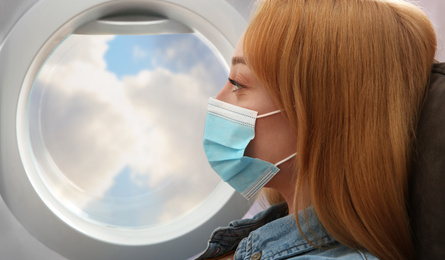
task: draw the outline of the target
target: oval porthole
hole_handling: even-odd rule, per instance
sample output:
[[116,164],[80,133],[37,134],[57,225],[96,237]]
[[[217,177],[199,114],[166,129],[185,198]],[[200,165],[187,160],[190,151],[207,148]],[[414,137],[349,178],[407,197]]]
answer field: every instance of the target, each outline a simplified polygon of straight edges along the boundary
[[28,102],[27,126],[35,170],[45,187],[58,202],[78,217],[99,225],[123,228],[138,229],[167,224],[186,215],[200,205],[218,185],[220,179],[209,168],[200,145],[208,96],[214,96],[227,77],[227,66],[218,53],[214,53],[198,35],[189,34],[131,35],[70,35],[54,50],[39,71],[31,90]]
[[[186,259],[204,249],[211,230],[245,214],[251,205],[218,178],[208,164],[202,149],[202,135],[208,97],[216,95],[226,79],[232,51],[245,26],[245,21],[226,1],[216,1],[211,4],[206,1],[110,1],[100,0],[71,2],[62,8],[55,0],[42,0],[21,19],[3,46],[13,53],[21,53],[23,59],[19,62],[14,61],[2,75],[9,88],[1,88],[12,99],[2,98],[3,106],[9,108],[2,111],[1,126],[1,140],[17,139],[17,146],[1,150],[2,161],[1,172],[6,182],[1,188],[2,195],[10,209],[27,230],[48,247],[71,259],[119,259],[123,256],[133,259],[144,259],[148,254],[154,259]],[[30,40],[23,30],[40,31],[25,51],[12,43]],[[42,19],[51,5],[61,9],[49,20]],[[21,197],[14,196],[17,191],[15,184],[21,187]],[[15,111],[16,122],[11,128],[10,120]],[[9,55],[0,50],[0,58],[8,59]],[[230,17],[231,21],[223,21],[222,17]],[[7,169],[14,169],[13,175]]]
[[[185,220],[203,205],[221,183],[218,177],[214,175],[205,158],[201,144],[208,97],[216,94],[228,75],[228,67],[217,48],[201,35],[183,24],[158,16],[130,15],[126,14],[93,20],[78,28],[51,51],[49,57],[40,57],[44,51],[37,55],[36,60],[44,60],[30,88],[22,90],[22,96],[26,99],[26,120],[19,131],[27,134],[19,142],[27,144],[21,154],[30,155],[31,163],[24,166],[28,168],[27,174],[40,197],[62,220],[81,232],[94,238],[120,244],[139,245],[167,240],[179,233],[187,233],[190,226]],[[128,233],[124,240],[122,232]],[[134,235],[136,229],[141,235]]]

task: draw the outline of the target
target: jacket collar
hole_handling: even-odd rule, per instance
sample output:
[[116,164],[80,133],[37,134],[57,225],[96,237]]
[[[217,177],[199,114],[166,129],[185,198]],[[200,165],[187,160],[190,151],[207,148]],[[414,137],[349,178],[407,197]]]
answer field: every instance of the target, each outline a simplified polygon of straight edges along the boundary
[[298,216],[301,229],[310,242],[309,243],[300,232],[294,214],[288,216],[288,208],[285,202],[272,206],[256,215],[251,219],[244,219],[233,221],[226,227],[217,228],[212,234],[205,252],[196,259],[209,259],[222,256],[233,251],[238,247],[237,255],[242,254],[251,254],[261,252],[262,255],[274,259],[285,259],[295,255],[303,254],[312,250],[317,250],[321,247],[334,246],[338,243],[328,235],[320,223],[314,209],[311,207],[299,212]]
[[247,255],[261,254],[264,259],[285,259],[312,251],[328,247],[335,247],[339,243],[330,237],[320,223],[314,209],[311,207],[297,213],[301,229],[300,233],[294,214],[285,216],[274,220],[268,223],[251,232],[249,236],[240,243],[237,255],[244,255],[243,259]]

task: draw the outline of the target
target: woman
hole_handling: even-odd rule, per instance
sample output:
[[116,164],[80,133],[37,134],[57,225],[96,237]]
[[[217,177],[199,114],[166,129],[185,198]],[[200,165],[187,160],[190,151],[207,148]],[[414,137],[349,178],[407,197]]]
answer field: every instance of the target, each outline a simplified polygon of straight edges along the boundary
[[233,221],[229,227],[215,229],[206,252],[198,259],[297,259],[302,258],[319,259],[323,257],[349,259],[412,259],[413,245],[407,208],[407,181],[416,125],[435,53],[436,39],[433,27],[425,15],[416,7],[404,1],[390,0],[266,0],[260,2],[250,24],[235,50],[228,82],[215,99],[210,100],[204,140],[204,147],[210,164],[221,177],[249,199],[262,185],[268,188],[266,195],[272,207],[249,220]]

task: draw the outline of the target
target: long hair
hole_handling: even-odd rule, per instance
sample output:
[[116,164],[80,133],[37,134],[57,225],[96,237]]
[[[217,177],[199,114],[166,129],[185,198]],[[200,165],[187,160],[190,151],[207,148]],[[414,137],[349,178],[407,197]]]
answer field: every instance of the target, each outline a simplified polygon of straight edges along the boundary
[[297,144],[295,198],[302,197],[299,193],[305,187],[310,189],[310,202],[326,230],[341,243],[353,248],[365,248],[381,259],[411,259],[413,255],[413,245],[407,207],[407,180],[418,118],[436,49],[436,37],[431,23],[420,9],[404,1],[366,0],[266,0],[260,2],[244,37],[244,56],[252,71],[269,91],[276,104],[280,107],[297,132]]

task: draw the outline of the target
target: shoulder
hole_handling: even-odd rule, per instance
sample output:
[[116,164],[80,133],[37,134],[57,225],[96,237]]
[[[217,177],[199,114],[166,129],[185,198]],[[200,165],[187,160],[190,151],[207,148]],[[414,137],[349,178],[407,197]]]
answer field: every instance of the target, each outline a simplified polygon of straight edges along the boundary
[[318,249],[308,253],[304,255],[292,257],[288,259],[312,259],[310,260],[321,259],[326,260],[330,259],[353,260],[374,260],[379,259],[367,251],[349,248],[339,243],[336,247],[328,249]]
[[270,244],[263,248],[247,237],[239,245],[235,254],[234,260],[260,259],[265,260],[282,260],[286,259],[293,260],[332,260],[336,259],[343,260],[374,260],[379,259],[367,251],[350,248],[335,241],[324,239],[323,243],[326,242],[330,245],[321,248],[315,247],[310,242],[298,243],[288,243],[290,241],[274,240],[275,244]]
[[345,246],[339,243],[325,231],[312,208],[308,208],[304,212],[300,212],[298,216],[301,232],[297,225],[295,215],[288,215],[270,222],[259,228],[251,232],[248,237],[244,238],[239,244],[235,254],[235,260],[254,259],[267,259],[271,260],[288,259],[377,259],[368,252],[354,249]]

